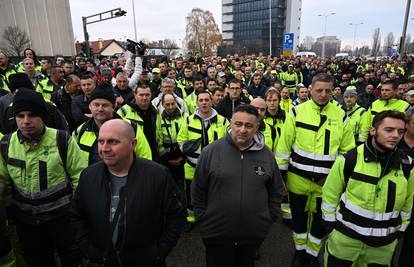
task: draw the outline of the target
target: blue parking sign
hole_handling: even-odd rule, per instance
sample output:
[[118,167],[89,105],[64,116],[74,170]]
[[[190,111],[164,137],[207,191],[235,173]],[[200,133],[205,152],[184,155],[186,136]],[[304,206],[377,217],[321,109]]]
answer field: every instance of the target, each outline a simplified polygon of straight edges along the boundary
[[294,46],[294,33],[285,33],[284,36],[283,44],[283,48],[284,52],[286,50],[293,50]]

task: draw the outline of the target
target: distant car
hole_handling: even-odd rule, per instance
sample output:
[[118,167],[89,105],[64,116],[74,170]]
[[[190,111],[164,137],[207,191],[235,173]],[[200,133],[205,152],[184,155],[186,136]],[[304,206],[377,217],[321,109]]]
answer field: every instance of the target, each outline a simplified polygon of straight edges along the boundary
[[315,57],[317,56],[315,52],[307,51],[303,51],[301,52],[297,52],[295,56],[298,57]]
[[335,56],[335,58],[340,59],[347,59],[349,57],[349,53],[337,53]]

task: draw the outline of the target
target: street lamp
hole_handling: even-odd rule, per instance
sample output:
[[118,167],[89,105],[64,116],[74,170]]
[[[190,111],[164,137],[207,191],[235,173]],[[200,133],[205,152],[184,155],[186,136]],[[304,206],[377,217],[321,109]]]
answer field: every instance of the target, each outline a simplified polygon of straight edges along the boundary
[[362,22],[358,23],[349,23],[349,25],[354,26],[354,31],[353,42],[352,51],[352,55],[353,55],[355,47],[356,40],[356,36],[357,28],[358,26],[363,24],[365,23]]
[[272,29],[272,24],[271,26],[272,20],[271,3],[272,0],[269,0],[269,56],[273,55],[272,54],[272,33],[271,35]]
[[406,35],[408,20],[410,10],[411,0],[407,0],[406,10],[405,15],[404,23],[403,27],[402,36],[400,40],[400,59],[402,59],[405,55],[405,47]]
[[84,45],[86,52],[87,50],[88,57],[90,56],[89,37],[89,35],[87,31],[87,25],[99,22],[118,17],[125,16],[127,12],[121,9],[122,8],[117,8],[115,9],[114,9],[99,13],[84,17],[82,17],[83,28],[84,32],[85,45]]
[[327,19],[330,15],[331,16],[336,14],[333,12],[332,13],[324,14],[318,14],[318,16],[323,17],[325,18],[324,29],[323,39],[322,46],[322,55],[321,55],[323,59],[325,56],[325,45],[326,33],[327,23]]
[[132,4],[133,15],[134,27],[134,35],[136,43],[138,41],[137,39],[137,35],[136,20],[135,9],[134,0],[131,0]]

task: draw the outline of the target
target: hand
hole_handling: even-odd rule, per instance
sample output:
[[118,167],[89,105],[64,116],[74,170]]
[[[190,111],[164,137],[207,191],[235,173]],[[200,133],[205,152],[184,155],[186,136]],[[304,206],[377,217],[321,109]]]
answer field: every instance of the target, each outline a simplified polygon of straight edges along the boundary
[[116,103],[120,105],[124,102],[124,100],[122,96],[118,96],[116,99]]

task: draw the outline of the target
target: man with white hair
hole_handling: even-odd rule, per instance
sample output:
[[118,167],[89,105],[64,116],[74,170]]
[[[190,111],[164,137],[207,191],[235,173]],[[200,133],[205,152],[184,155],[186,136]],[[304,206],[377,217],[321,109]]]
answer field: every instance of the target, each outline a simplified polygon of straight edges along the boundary
[[128,102],[130,102],[134,100],[134,96],[133,91],[129,86],[129,81],[128,76],[123,72],[121,72],[117,74],[116,79],[116,84],[114,87],[114,93],[116,97],[116,103],[119,107],[120,106]]
[[179,109],[181,113],[188,113],[188,108],[184,100],[177,95],[175,93],[175,81],[172,79],[168,78],[164,78],[161,83],[160,93],[157,97],[152,100],[152,105],[157,109],[160,114],[162,114],[164,110],[164,108],[162,104],[162,99],[163,95],[169,93],[173,95],[176,101],[178,109]]

